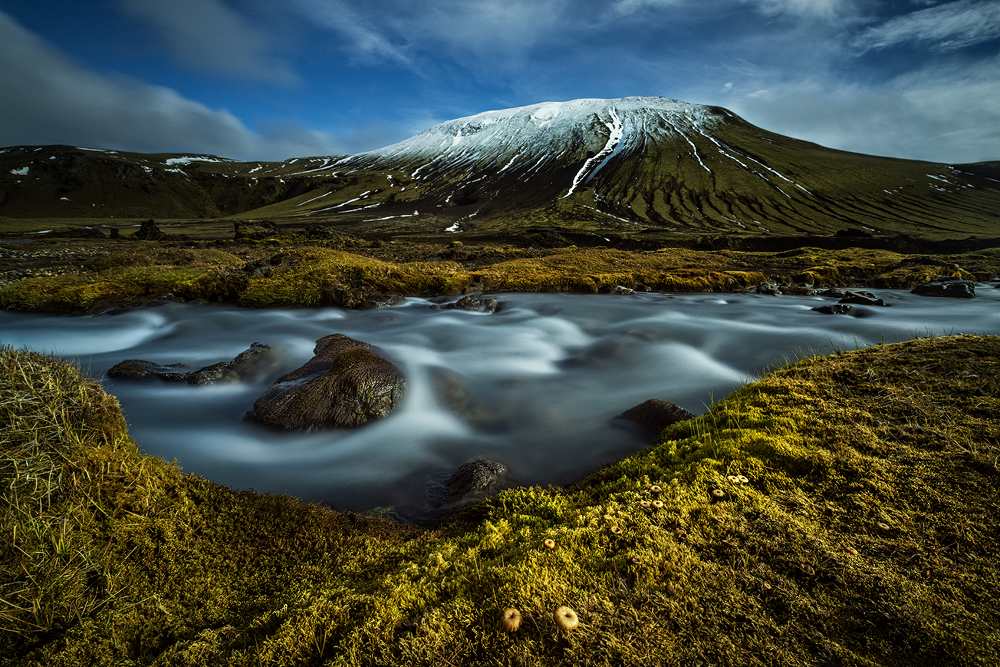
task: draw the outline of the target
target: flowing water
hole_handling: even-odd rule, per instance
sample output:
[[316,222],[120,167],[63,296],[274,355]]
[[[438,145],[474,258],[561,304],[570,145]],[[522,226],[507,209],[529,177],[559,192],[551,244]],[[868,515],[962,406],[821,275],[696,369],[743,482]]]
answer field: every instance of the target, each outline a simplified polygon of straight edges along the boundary
[[[804,354],[953,333],[1000,333],[1000,290],[980,284],[976,299],[927,298],[890,290],[877,291],[890,307],[857,307],[859,316],[825,315],[810,309],[836,301],[821,297],[732,294],[637,294],[632,296],[525,294],[496,295],[503,308],[493,315],[431,309],[427,301],[414,298],[392,308],[369,311],[326,309],[245,310],[233,307],[175,304],[91,317],[28,315],[0,311],[0,342],[75,359],[91,376],[100,376],[124,358],[184,364],[191,370],[233,357],[256,341],[275,345],[274,365],[253,383],[236,386],[190,386],[159,381],[105,380],[105,389],[119,398],[133,435],[147,453],[178,460],[185,470],[237,488],[294,495],[354,511],[394,505],[404,513],[425,501],[427,478],[481,455],[504,463],[515,484],[562,484],[650,444],[637,432],[613,421],[617,414],[649,398],[663,398],[699,414],[749,378]],[[341,333],[377,346],[405,372],[409,387],[405,403],[390,418],[359,429],[280,434],[241,420],[243,415],[274,379],[310,359],[315,340],[330,333]]]

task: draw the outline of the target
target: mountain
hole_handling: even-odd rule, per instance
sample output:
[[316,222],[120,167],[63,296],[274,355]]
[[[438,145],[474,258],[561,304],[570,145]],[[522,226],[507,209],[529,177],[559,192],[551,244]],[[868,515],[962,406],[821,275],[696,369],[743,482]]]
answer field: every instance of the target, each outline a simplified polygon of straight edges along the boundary
[[355,155],[247,163],[203,155],[147,155],[66,147],[15,147],[0,152],[0,215],[11,217],[272,218],[291,224],[326,224],[346,231],[411,235],[451,232],[492,234],[533,227],[635,235],[718,234],[803,236],[904,234],[924,238],[1000,236],[1000,163],[949,165],[848,153],[768,132],[723,109],[661,98],[633,97],[624,99],[553,102],[484,113],[439,124],[398,144]]

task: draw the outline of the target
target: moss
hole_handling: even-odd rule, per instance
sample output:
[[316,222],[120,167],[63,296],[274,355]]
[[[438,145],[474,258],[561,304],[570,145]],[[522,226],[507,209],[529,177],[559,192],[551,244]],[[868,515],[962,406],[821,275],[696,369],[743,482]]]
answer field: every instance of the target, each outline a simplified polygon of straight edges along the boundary
[[[420,530],[381,519],[336,512],[287,497],[229,490],[142,454],[127,434],[116,401],[64,363],[5,348],[0,355],[0,408],[3,421],[3,543],[0,653],[3,664],[88,665],[108,664],[233,665],[280,664],[724,664],[987,665],[1000,658],[1000,615],[992,601],[1000,591],[1000,514],[994,489],[1000,452],[1000,338],[963,336],[920,340],[799,361],[739,390],[702,417],[667,428],[656,446],[595,473],[566,489],[518,488],[504,491],[437,530]],[[571,634],[557,633],[551,614],[562,604],[576,610],[582,623]],[[519,608],[524,620],[516,634],[502,632],[497,619],[506,607]]]

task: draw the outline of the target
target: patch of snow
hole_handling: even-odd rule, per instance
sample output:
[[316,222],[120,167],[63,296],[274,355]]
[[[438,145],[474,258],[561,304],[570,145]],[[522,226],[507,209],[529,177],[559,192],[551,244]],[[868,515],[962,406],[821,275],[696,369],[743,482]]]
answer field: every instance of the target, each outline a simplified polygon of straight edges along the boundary
[[53,160],[57,159],[57,156],[52,156],[48,159]]
[[588,159],[574,177],[573,181],[569,190],[563,198],[569,197],[584,180],[592,164],[596,162],[600,163],[594,171],[595,175],[604,165],[606,160],[610,158],[621,140],[624,132],[623,124],[614,107],[609,108],[610,121],[604,122],[609,131],[609,137],[606,144],[602,150],[592,157]]
[[61,197],[60,200],[63,201],[71,201],[66,197]]
[[218,163],[227,161],[219,158],[196,156],[184,156],[186,157],[170,158],[164,161],[169,166],[182,165],[186,166],[194,162],[199,162]]
[[303,205],[330,195],[332,193],[329,191],[325,193],[318,196],[305,201],[301,202],[298,204],[295,205],[297,206],[301,206]]
[[16,175],[27,175],[29,171],[30,167],[26,166],[20,169],[11,170],[11,174]]

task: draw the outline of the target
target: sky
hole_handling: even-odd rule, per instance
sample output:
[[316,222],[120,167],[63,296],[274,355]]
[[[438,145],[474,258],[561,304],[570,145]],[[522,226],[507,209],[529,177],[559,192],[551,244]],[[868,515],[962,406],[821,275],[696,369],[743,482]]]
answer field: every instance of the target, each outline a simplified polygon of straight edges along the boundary
[[946,163],[1000,160],[1000,0],[283,0],[0,0],[0,146],[59,144],[142,152],[205,153],[246,160],[280,160],[294,157],[357,153],[397,142],[440,122],[489,110],[571,99],[657,96],[726,107],[759,127],[838,149]]

